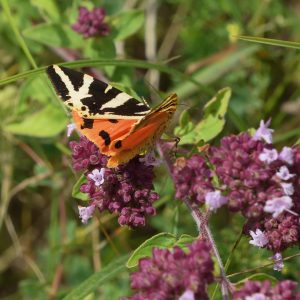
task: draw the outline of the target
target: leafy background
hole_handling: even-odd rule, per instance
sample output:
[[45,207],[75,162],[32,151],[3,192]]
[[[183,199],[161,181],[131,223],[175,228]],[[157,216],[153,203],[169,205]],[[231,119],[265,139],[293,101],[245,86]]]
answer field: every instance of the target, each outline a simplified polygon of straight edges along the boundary
[[[188,241],[198,233],[186,208],[174,198],[173,186],[163,168],[157,170],[155,186],[161,197],[157,204],[158,214],[150,219],[146,227],[134,230],[119,226],[114,215],[103,214],[85,226],[78,221],[77,201],[71,197],[72,187],[78,178],[72,171],[70,153],[65,132],[68,116],[55,96],[43,71],[44,67],[52,63],[67,62],[73,67],[89,67],[134,95],[147,97],[153,106],[167,93],[176,91],[180,98],[179,110],[169,134],[181,135],[183,142],[200,142],[199,129],[203,128],[202,116],[211,117],[210,111],[202,113],[204,105],[221,89],[230,86],[232,93],[228,107],[222,107],[227,124],[219,124],[214,135],[224,128],[217,138],[208,137],[211,143],[217,143],[221,136],[259,126],[259,120],[272,117],[276,146],[291,145],[298,140],[300,132],[300,88],[299,50],[248,42],[236,39],[240,35],[265,37],[282,40],[299,41],[300,7],[298,1],[288,0],[217,1],[203,0],[166,0],[162,1],[116,0],[91,1],[25,0],[1,0],[0,17],[0,123],[1,194],[0,213],[0,299],[114,299],[129,294],[129,270],[125,265],[130,253],[148,239],[146,253],[154,245],[170,246]],[[71,26],[76,20],[80,4],[89,8],[100,5],[106,9],[108,22],[112,30],[109,36],[85,40],[72,30]],[[227,259],[243,225],[243,220],[223,209],[212,217],[212,229],[223,259]],[[250,247],[246,238],[242,238],[232,258],[228,273],[233,274],[268,264],[270,253]],[[283,278],[300,279],[300,261],[295,258],[288,261],[282,274],[276,273],[269,266],[229,277],[234,283],[251,276],[262,278],[269,276],[274,280]],[[299,249],[292,249],[283,254],[286,256],[296,254]],[[156,30],[152,30],[151,21],[156,22]],[[134,256],[128,265],[134,267]],[[209,135],[209,126],[203,131]],[[167,234],[154,236],[162,232]]]

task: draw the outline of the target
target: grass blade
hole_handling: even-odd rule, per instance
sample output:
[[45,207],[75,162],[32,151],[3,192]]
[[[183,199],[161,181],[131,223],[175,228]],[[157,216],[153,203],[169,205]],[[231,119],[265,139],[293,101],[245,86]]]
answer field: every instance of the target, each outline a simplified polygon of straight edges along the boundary
[[129,255],[125,255],[114,261],[105,267],[100,271],[95,273],[83,282],[77,287],[72,290],[67,296],[62,299],[65,300],[79,300],[83,299],[92,292],[100,287],[102,284],[111,279],[115,276],[118,276],[122,271],[126,269],[125,264],[129,257]]
[[22,36],[15,23],[13,16],[12,16],[8,1],[6,0],[1,0],[1,4],[6,15],[9,23],[14,33],[19,44],[33,68],[37,69],[37,66],[33,57],[30,52],[30,51],[27,46],[25,41]]
[[[196,80],[171,67],[164,65],[160,63],[149,62],[141,60],[125,59],[121,60],[109,59],[99,59],[95,60],[81,60],[63,63],[60,63],[59,65],[72,68],[99,66],[101,67],[108,66],[131,67],[137,68],[148,69],[155,69],[161,72],[166,73],[190,82],[194,84],[197,88],[205,91],[210,93],[210,90]],[[46,67],[42,67],[36,69],[17,74],[7,78],[0,80],[0,86],[7,84],[12,83],[18,80],[24,79],[28,77],[40,74],[45,72]]]
[[257,37],[245,36],[239,36],[238,39],[245,41],[263,44],[268,45],[278,46],[283,47],[289,48],[300,49],[300,43],[282,40],[273,39]]

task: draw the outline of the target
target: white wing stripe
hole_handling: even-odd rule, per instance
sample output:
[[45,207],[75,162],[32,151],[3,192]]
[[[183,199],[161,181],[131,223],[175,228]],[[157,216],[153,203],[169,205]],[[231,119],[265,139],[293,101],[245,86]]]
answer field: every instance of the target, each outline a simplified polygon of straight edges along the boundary
[[118,107],[122,105],[130,99],[132,98],[131,96],[123,92],[119,94],[116,97],[102,105],[101,109],[110,108],[114,108]]

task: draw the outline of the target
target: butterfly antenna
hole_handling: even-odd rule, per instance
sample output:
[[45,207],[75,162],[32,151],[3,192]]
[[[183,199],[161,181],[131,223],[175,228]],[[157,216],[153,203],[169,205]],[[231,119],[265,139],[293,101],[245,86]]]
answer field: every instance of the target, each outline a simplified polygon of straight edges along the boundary
[[159,99],[161,98],[161,94],[157,88],[148,81],[146,79],[145,82],[150,88],[152,92],[157,95]]
[[141,98],[141,99],[144,104],[150,109],[151,107],[150,106],[144,97]]

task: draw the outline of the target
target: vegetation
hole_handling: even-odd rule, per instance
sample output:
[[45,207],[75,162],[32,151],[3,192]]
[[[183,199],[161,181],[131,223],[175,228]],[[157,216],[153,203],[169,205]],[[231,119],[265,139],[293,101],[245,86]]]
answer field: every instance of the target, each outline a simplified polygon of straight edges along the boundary
[[[189,154],[198,152],[199,147],[218,145],[222,137],[258,128],[261,120],[272,119],[270,127],[274,129],[273,144],[276,149],[297,144],[300,134],[300,85],[299,44],[300,7],[297,1],[289,0],[218,1],[202,0],[126,0],[77,0],[69,1],[47,0],[0,0],[0,52],[1,56],[0,75],[0,144],[1,174],[0,231],[1,236],[0,273],[0,299],[115,299],[131,295],[129,273],[137,270],[138,258],[151,255],[152,247],[172,248],[175,244],[186,250],[186,244],[192,242],[198,233],[186,203],[176,200],[174,185],[165,165],[155,168],[154,188],[160,197],[155,203],[156,215],[147,217],[146,225],[134,229],[119,225],[117,216],[108,212],[98,213],[85,225],[81,223],[78,214],[78,206],[87,203],[78,196],[81,174],[74,172],[66,129],[71,120],[70,115],[56,95],[44,71],[48,65],[59,64],[89,73],[101,79],[105,78],[115,86],[139,99],[144,97],[153,108],[168,94],[176,92],[180,101],[176,114],[164,138],[180,137],[177,158],[188,150]],[[245,218],[222,207],[210,216],[209,223],[230,282],[239,284],[249,278],[257,280],[270,279],[273,283],[285,279],[290,279],[299,283],[300,265],[298,246],[290,247],[283,252],[285,266],[282,272],[272,270],[271,251],[250,246],[248,236],[242,234]],[[78,21],[80,7],[86,7],[90,12],[96,7],[105,8],[102,31],[85,35],[86,29],[72,26]],[[208,294],[213,299],[222,299],[220,287],[215,283],[209,286]],[[216,259],[214,276],[220,276]],[[216,95],[217,102],[209,102]],[[78,140],[75,134],[71,140]]]

